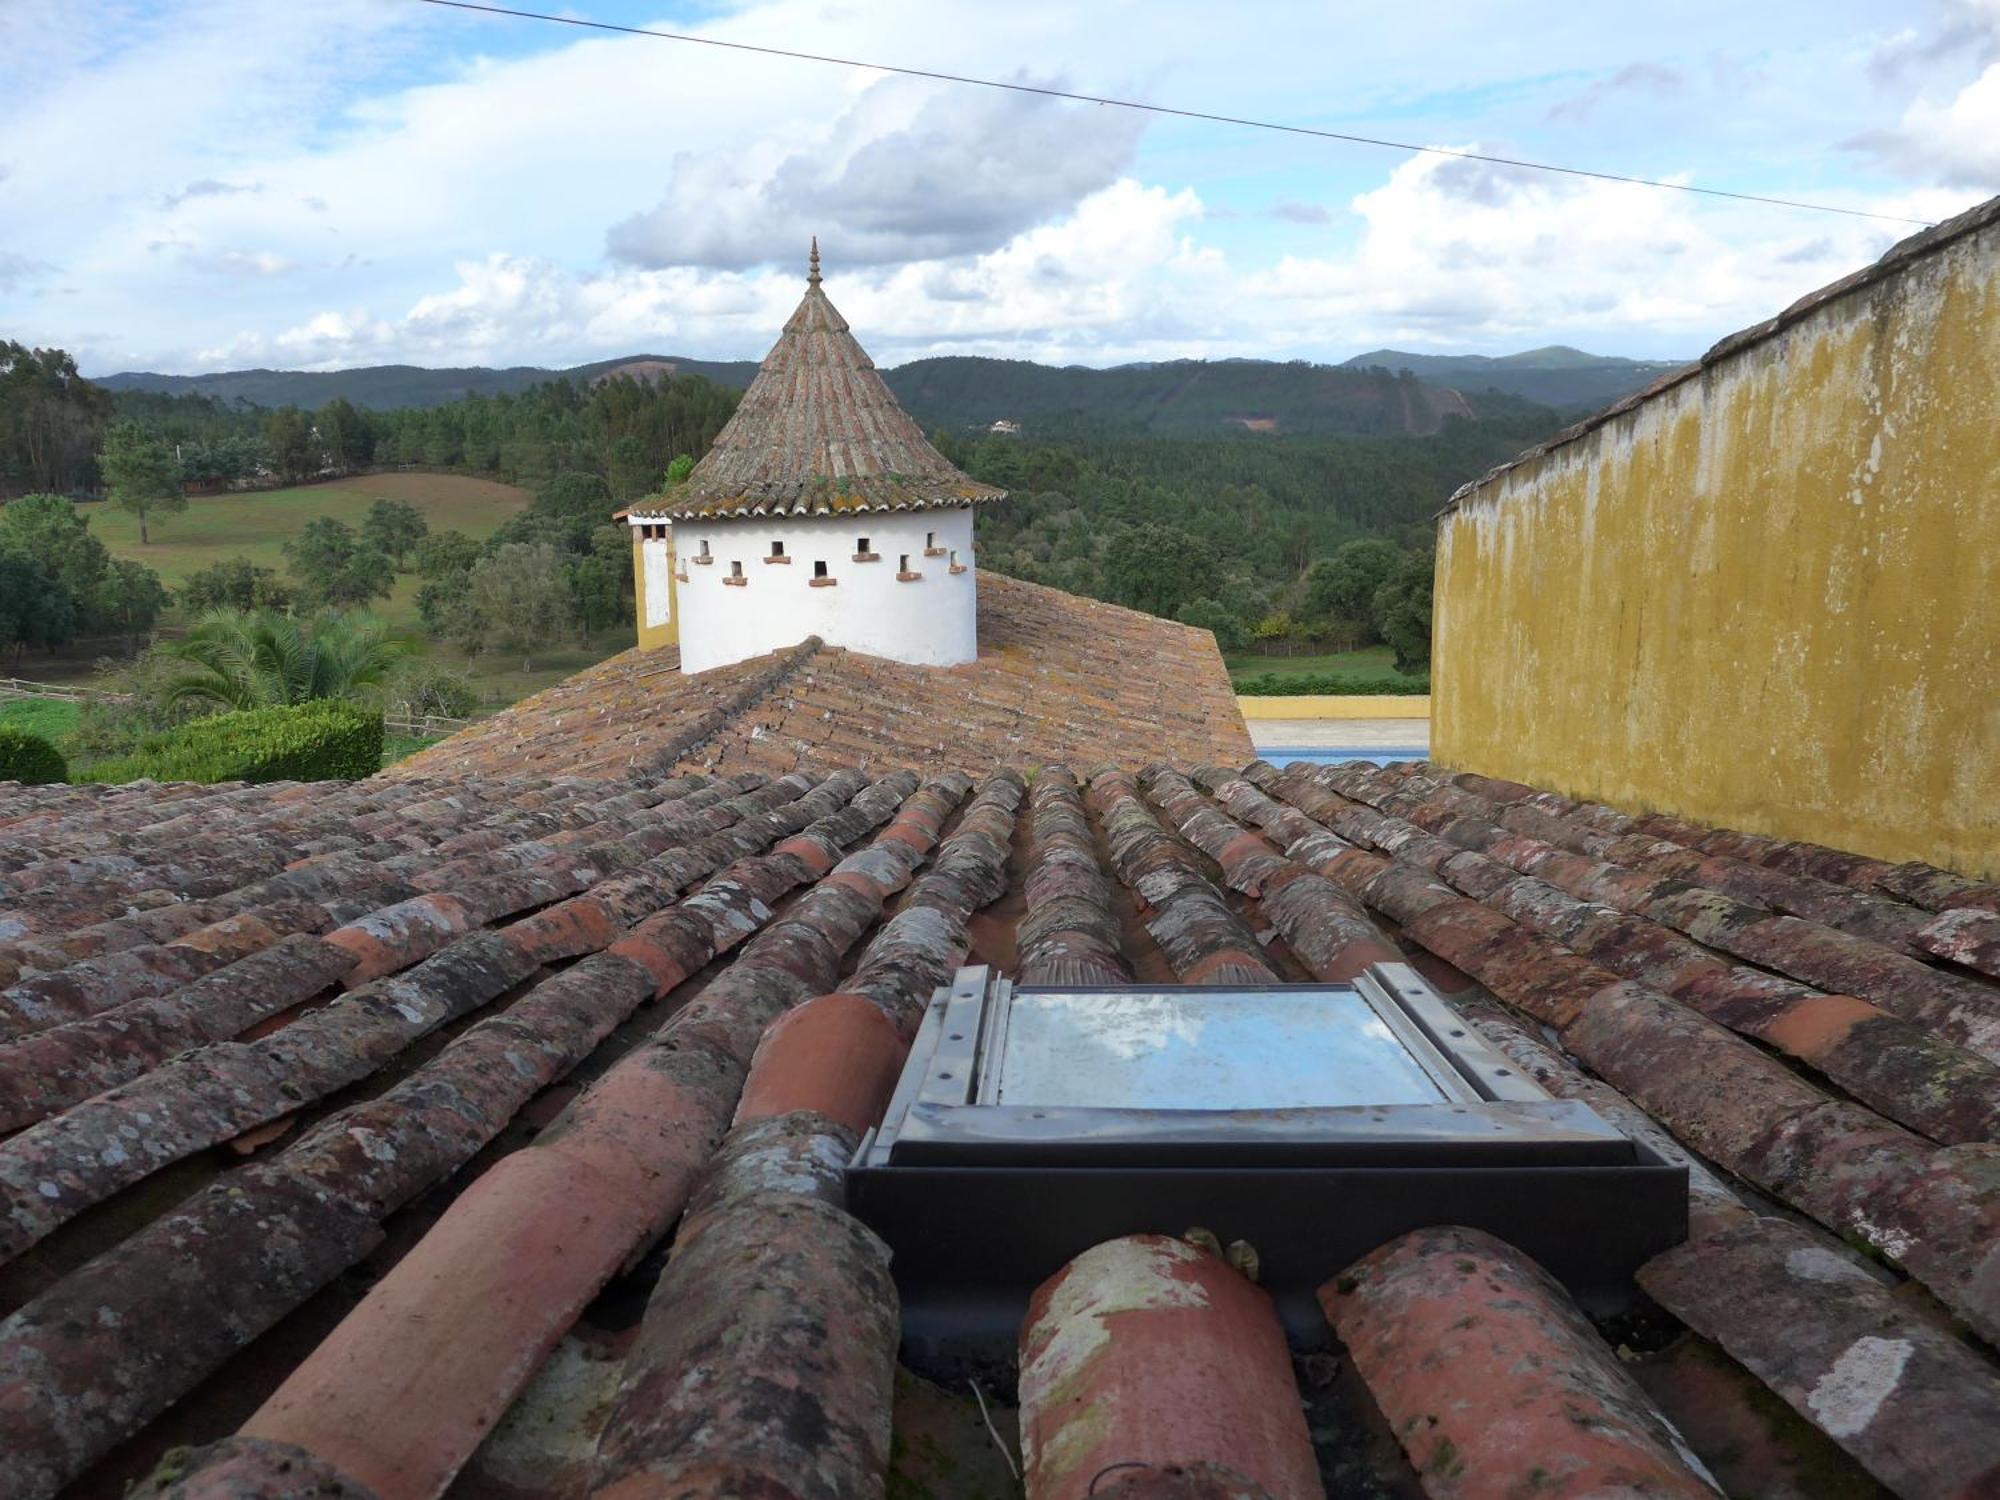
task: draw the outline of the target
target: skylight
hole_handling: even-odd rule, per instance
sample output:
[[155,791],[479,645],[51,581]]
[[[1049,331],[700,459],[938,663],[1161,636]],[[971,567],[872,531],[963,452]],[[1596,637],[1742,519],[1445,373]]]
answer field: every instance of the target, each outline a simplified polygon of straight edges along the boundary
[[913,1368],[946,1379],[1009,1350],[1030,1290],[1076,1254],[1123,1233],[1204,1231],[1251,1245],[1282,1316],[1300,1337],[1325,1326],[1312,1294],[1331,1274],[1395,1235],[1429,1225],[1462,1225],[1489,1231],[1533,1256],[1589,1307],[1629,1305],[1636,1266],[1686,1237],[1686,1171],[1575,1100],[1551,1098],[1404,964],[1376,964],[1346,985],[1018,987],[982,968],[964,969],[933,997],[880,1126],[863,1138],[846,1176],[847,1206],[891,1246]]
[[1414,1104],[1478,1098],[1441,1061],[1429,1065],[1355,989],[1169,990],[1131,993],[1016,991],[1012,998],[998,1067],[981,1074],[995,1083],[989,1101],[995,1104],[1160,1109],[1276,1109],[1385,1104]]

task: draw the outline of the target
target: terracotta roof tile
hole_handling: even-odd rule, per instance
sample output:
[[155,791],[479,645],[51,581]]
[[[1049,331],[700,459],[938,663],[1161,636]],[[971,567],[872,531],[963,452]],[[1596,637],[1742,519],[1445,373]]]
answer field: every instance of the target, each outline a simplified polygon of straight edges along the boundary
[[690,677],[679,673],[674,651],[626,652],[392,767],[389,777],[561,773],[607,775],[672,768],[722,775],[850,765],[986,771],[1000,766],[1114,762],[1136,768],[1157,757],[1240,763],[1252,753],[1222,661],[1208,632],[983,571],[979,576],[979,660],[955,669],[913,666],[809,643]]
[[1653,1260],[1641,1274],[1642,1284],[1681,1318],[1729,1351],[1797,1408],[1809,1412],[1899,1494],[1974,1496],[2000,1475],[2000,1379],[1960,1342],[1903,1306],[1880,1281],[1789,1223],[1760,1217],[1690,1242]]
[[[1646,985],[1623,979],[1426,874],[1426,863],[1443,864],[1455,847],[1333,792],[1334,781],[1356,789],[1372,777],[1366,770],[1342,769],[1276,778],[1286,799],[1398,858],[1362,883],[1361,893],[1421,942],[1488,986],[1504,1000],[1558,1030],[1565,1047],[1696,1149],[1842,1233],[1856,1235],[1915,1275],[1977,1330],[2000,1329],[2000,1296],[1979,1246],[2000,1234],[2000,1199],[1986,1183],[1997,1162],[1995,1148],[1985,1144],[1941,1148],[1823,1090],[1745,1040]],[[1736,905],[1715,893],[1688,887],[1679,895],[1712,897],[1726,911]]]
[[[804,752],[731,736],[732,691],[781,728],[833,710],[851,742],[987,744],[997,766],[1023,720],[975,691],[933,705],[944,733],[887,707],[903,671],[808,648],[701,701],[702,741],[674,708],[631,737],[557,730],[589,693],[444,762],[349,787],[0,789],[7,852],[0,951],[17,1031],[0,1052],[0,1490],[107,1494],[171,1442],[228,1439],[164,1481],[176,1495],[405,1492],[497,1493],[477,1445],[561,1339],[587,1334],[615,1361],[603,1403],[557,1467],[570,1484],[784,1485],[814,1470],[843,1490],[881,1484],[895,1371],[895,1306],[879,1250],[837,1204],[834,1165],[876,1115],[931,988],[975,949],[1031,982],[1344,976],[1400,953],[1453,989],[1467,1022],[1555,1095],[1581,1099],[1690,1167],[1690,1240],[1640,1273],[1663,1312],[1793,1409],[1867,1474],[1903,1494],[1976,1494],[1993,1482],[1996,1189],[1994,1060],[1975,1046],[2000,994],[1957,945],[1984,939],[1976,884],[1589,806],[1428,766],[1279,771],[1225,746],[1133,771],[962,774],[795,773]],[[1693,1472],[1592,1326],[1513,1251],[1434,1235],[1376,1252],[1387,1280],[1329,1297],[1364,1380],[1435,1493],[1625,1462],[1671,1485]],[[1291,1494],[1284,1481],[1207,1444],[1121,1477],[1130,1494]],[[1484,1414],[1499,1394],[1593,1413],[1592,1440],[1499,1443]],[[597,1290],[636,1262],[652,1303],[633,1333],[599,1320]],[[1196,1396],[1282,1407],[1264,1363]],[[1690,1427],[1700,1458],[1741,1489],[1740,1455]],[[364,1264],[375,1287],[344,1320],[330,1288]],[[246,1157],[212,1149],[283,1121],[295,1132]],[[1534,1390],[1480,1374],[1487,1360],[1533,1360]],[[1110,735],[1073,727],[1078,758],[1101,764]],[[662,1278],[640,1252],[669,1232],[678,1247]],[[1455,1354],[1398,1362],[1400,1340]],[[1027,1413],[1046,1457],[1046,1401]],[[1644,1348],[1628,1367],[1673,1378]]]
[[1319,1490],[1317,1465],[1295,1391],[1285,1339],[1269,1297],[1219,1255],[1182,1239],[1151,1233],[1111,1240],[1074,1258],[1036,1289],[1021,1328],[1019,1353],[1024,1481],[1028,1494],[1053,1500],[1084,1500],[1101,1492],[1101,1481],[1124,1469],[1158,1470],[1189,1461],[1218,1466],[1247,1482],[1247,1493],[1305,1497]]
[[1371,1254],[1322,1287],[1322,1303],[1432,1495],[1452,1500],[1523,1495],[1583,1498],[1620,1495],[1706,1500],[1720,1491],[1663,1417],[1652,1407],[1560,1287],[1529,1259],[1476,1229],[1443,1227],[1412,1232]]

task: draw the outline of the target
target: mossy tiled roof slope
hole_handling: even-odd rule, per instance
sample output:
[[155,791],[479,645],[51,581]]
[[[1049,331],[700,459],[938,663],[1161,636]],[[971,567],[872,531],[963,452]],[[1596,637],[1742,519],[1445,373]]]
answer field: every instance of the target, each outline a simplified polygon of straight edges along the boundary
[[[1658,1318],[1598,1330],[1532,1262],[1486,1234],[1427,1228],[1327,1272],[1320,1300],[1343,1347],[1295,1372],[1254,1289],[1232,1295],[1269,1337],[1209,1361],[1120,1356],[1138,1314],[1080,1313],[1098,1399],[1030,1409],[1030,1496],[1051,1494],[1049,1425],[1141,1409],[1167,1383],[1221,1408],[1255,1390],[1302,1446],[1311,1428],[1334,1497],[1431,1494],[1708,1496],[1696,1459],[1733,1495],[1986,1497],[2000,1481],[1999,1279],[2000,889],[1943,872],[1610,809],[1427,765],[1280,768],[1257,763],[1093,774],[687,776],[378,778],[310,785],[0,788],[0,1495],[110,1497],[167,1457],[148,1493],[203,1500],[320,1496],[853,1495],[1013,1493],[974,1404],[897,1375],[897,1303],[886,1249],[843,1211],[838,1167],[872,1123],[932,988],[970,961],[1030,984],[1332,982],[1404,955],[1515,1065],[1690,1165],[1689,1240],[1640,1269]],[[1310,1487],[1129,1473],[1100,1495],[1296,1499]]]
[[390,774],[609,774],[625,768],[780,773],[803,766],[902,766],[978,770],[1056,761],[1137,766],[1164,754],[1191,761],[1247,759],[1252,749],[1222,661],[1210,633],[1045,587],[983,572],[978,577],[979,660],[956,668],[918,667],[810,643],[708,672],[682,675],[674,651],[627,651],[446,740],[396,767]]
[[698,517],[834,515],[963,505],[1002,498],[1004,491],[971,479],[939,454],[893,396],[843,318],[822,290],[815,244],[807,290],[732,416],[683,487],[631,507],[632,516]]

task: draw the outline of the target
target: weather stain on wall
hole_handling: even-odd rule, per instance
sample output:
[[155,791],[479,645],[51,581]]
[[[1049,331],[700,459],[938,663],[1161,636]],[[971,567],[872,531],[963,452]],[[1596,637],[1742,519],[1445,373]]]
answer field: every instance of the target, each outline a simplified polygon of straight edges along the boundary
[[1724,342],[1696,372],[1462,491],[1440,526],[1432,749],[1438,761],[1610,803],[1853,849],[1891,860],[1921,859],[1988,877],[2000,875],[2000,200],[1894,249],[1870,270],[1806,299],[1771,324]]

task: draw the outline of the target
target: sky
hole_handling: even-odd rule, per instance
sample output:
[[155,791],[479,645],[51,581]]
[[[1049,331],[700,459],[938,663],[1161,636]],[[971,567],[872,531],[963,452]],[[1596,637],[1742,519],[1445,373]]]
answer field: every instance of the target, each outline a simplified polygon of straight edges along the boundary
[[[87,374],[380,364],[561,366],[623,354],[760,358],[801,293],[809,237],[819,236],[828,291],[881,365],[954,352],[1083,364],[1238,356],[1336,361],[1373,348],[1497,354],[1554,343],[1641,358],[1684,358],[1872,259],[1914,227],[1670,192],[438,7],[407,0],[0,0],[0,337],[70,349]],[[661,29],[1935,220],[2000,192],[2000,0],[1818,0],[1599,6],[1424,0],[1217,4],[1214,0],[577,0],[561,14]]]

